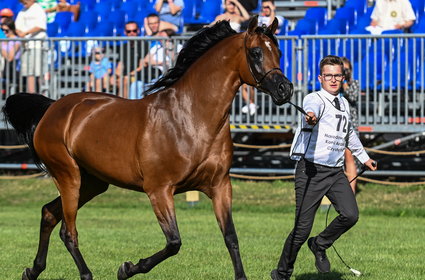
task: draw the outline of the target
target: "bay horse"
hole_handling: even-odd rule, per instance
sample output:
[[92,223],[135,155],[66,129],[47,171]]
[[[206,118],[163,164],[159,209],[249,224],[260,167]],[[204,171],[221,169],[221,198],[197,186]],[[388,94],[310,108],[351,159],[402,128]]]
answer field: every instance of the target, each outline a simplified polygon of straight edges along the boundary
[[106,191],[110,184],[123,188],[146,193],[166,239],[165,248],[135,264],[129,261],[122,264],[118,269],[117,278],[121,280],[127,279],[139,273],[147,273],[159,263],[179,252],[181,241],[175,214],[173,195],[190,190],[202,191],[212,200],[213,208],[234,268],[235,279],[246,279],[239,251],[238,240],[231,214],[232,188],[229,175],[233,152],[229,116],[232,102],[241,83],[247,83],[270,95],[275,104],[281,105],[289,101],[293,92],[293,85],[283,74],[279,67],[279,50],[274,33],[277,27],[277,19],[269,26],[258,26],[258,20],[255,16],[250,22],[247,32],[237,33],[231,29],[227,21],[220,22],[211,27],[203,28],[188,41],[177,58],[176,65],[147,91],[151,94],[141,100],[129,100],[103,93],[83,92],[70,94],[55,101],[41,95],[20,93],[9,97],[3,109],[6,119],[30,148],[36,162],[43,165],[52,178],[59,192],[59,196],[42,207],[39,246],[32,268],[26,268],[22,276],[22,280],[35,280],[45,268],[50,236],[54,227],[61,221],[60,237],[73,258],[83,280],[94,279],[79,250],[76,224],[77,210],[96,196]]

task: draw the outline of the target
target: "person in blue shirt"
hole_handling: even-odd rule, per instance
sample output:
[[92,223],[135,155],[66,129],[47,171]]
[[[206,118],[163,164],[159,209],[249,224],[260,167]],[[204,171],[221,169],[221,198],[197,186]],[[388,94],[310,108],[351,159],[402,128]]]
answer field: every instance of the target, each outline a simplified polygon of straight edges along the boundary
[[161,26],[161,30],[166,29],[171,29],[177,32],[183,27],[183,19],[182,12],[184,8],[184,4],[183,0],[157,0],[153,8],[158,12],[161,22],[165,22]]
[[100,92],[107,92],[109,87],[110,77],[112,70],[112,65],[108,58],[103,54],[102,48],[98,47],[93,49],[93,59],[90,64],[90,75],[89,90]]

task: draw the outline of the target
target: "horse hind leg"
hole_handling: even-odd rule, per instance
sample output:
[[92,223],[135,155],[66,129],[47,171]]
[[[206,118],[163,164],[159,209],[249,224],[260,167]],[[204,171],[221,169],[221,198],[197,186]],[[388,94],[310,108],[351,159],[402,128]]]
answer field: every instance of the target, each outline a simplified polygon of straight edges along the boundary
[[171,192],[161,190],[149,195],[152,206],[162,230],[166,238],[166,247],[153,255],[145,259],[140,259],[138,263],[134,264],[131,262],[126,262],[121,265],[118,271],[117,276],[118,280],[125,280],[139,273],[147,273],[154,267],[166,259],[178,253],[181,246],[181,240],[176,220],[173,196]]
[[41,273],[46,267],[46,261],[51,233],[56,225],[57,225],[62,218],[62,209],[61,200],[58,196],[57,198],[42,207],[42,214],[40,226],[40,231],[38,251],[34,260],[32,268],[26,268],[22,276],[22,280],[36,280]]
[[[92,274],[85,262],[78,246],[78,234],[75,226],[76,214],[77,210],[83,206],[86,203],[96,196],[104,192],[108,189],[108,184],[94,176],[87,173],[83,170],[81,170],[81,184],[79,192],[78,203],[77,209],[75,209],[75,200],[71,198],[63,204],[69,203],[68,208],[64,207],[65,220],[62,225],[60,232],[60,237],[73,258],[76,265],[80,273],[81,280],[92,280],[93,278]],[[72,192],[71,193],[70,197],[73,197]]]
[[[62,201],[63,197],[59,197],[42,207],[42,216],[40,230],[40,238],[38,250],[33,267],[25,270],[22,276],[22,280],[36,280],[40,274],[46,267],[46,261],[49,242],[51,233],[54,228],[63,218],[64,210],[62,206]],[[78,196],[77,208],[82,207],[87,202],[99,194],[107,190],[108,184],[94,177],[89,175],[82,171],[81,174],[81,184]],[[92,276],[83,259],[81,254],[78,249],[78,244],[75,249],[76,242],[71,241],[70,235],[65,223],[63,223],[60,232],[60,236],[67,248],[70,252],[79,269],[81,279],[92,279]],[[64,196],[69,196],[70,192],[64,192]],[[58,184],[57,180],[54,182]]]
[[238,239],[236,231],[234,225],[232,217],[231,206],[232,201],[231,186],[229,178],[226,182],[221,184],[221,186],[214,188],[214,192],[212,196],[213,207],[218,223],[223,235],[225,243],[231,257],[234,269],[235,275],[235,279],[240,280],[247,280],[244,270],[239,250]]

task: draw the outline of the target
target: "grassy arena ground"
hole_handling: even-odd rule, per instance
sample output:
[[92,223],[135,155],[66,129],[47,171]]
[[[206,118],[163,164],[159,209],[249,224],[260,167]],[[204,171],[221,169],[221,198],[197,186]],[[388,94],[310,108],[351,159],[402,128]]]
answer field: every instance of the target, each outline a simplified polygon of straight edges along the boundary
[[[417,280],[425,278],[425,186],[404,187],[373,185],[360,185],[361,191],[357,196],[361,213],[359,223],[336,243],[337,250],[349,264],[364,273],[361,279],[374,280]],[[146,195],[111,187],[108,192],[97,198],[80,211],[77,222],[81,250],[96,280],[116,280],[116,271],[121,263],[128,260],[135,262],[161,249],[165,244],[163,235],[152,212]],[[293,225],[293,182],[254,182],[234,181],[234,219],[238,234],[245,270],[249,279],[269,279],[269,272],[276,264],[280,255],[283,241]],[[187,206],[184,194],[176,196],[176,209],[183,245],[179,254],[165,261],[146,275],[137,275],[131,279],[153,279],[157,280],[174,279],[233,279],[232,265],[208,199],[201,195],[200,203],[194,207]],[[41,206],[55,197],[56,191],[49,179],[27,179],[29,180],[0,181],[0,280],[20,279],[24,268],[31,265],[37,249],[40,212]],[[58,237],[58,229],[54,230],[51,241],[46,272],[41,274],[39,280],[58,280],[79,279],[77,270],[70,256]],[[316,271],[312,255],[304,245],[299,255],[293,280],[356,279],[343,265],[331,249],[328,254],[332,265],[332,273],[320,276]],[[325,210],[318,213],[313,231],[316,235],[325,225]],[[331,217],[336,215],[332,210]]]

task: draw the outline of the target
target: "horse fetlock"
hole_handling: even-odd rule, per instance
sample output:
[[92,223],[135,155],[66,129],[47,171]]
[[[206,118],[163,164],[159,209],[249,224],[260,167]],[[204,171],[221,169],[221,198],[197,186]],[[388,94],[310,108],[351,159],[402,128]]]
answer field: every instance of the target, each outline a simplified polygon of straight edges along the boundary
[[167,250],[170,254],[171,255],[176,255],[179,251],[181,247],[182,244],[180,239],[176,239],[178,240],[173,240],[168,243],[167,246]]
[[117,279],[120,280],[125,280],[133,276],[134,274],[133,272],[133,275],[130,271],[133,266],[134,268],[134,264],[131,262],[124,262],[120,267],[117,273]]
[[33,273],[33,270],[29,268],[26,268],[22,275],[22,280],[36,280],[38,277],[39,273],[37,274]]
[[93,280],[93,278],[92,273],[86,273],[88,274],[84,274],[80,276],[80,279],[83,280]]

